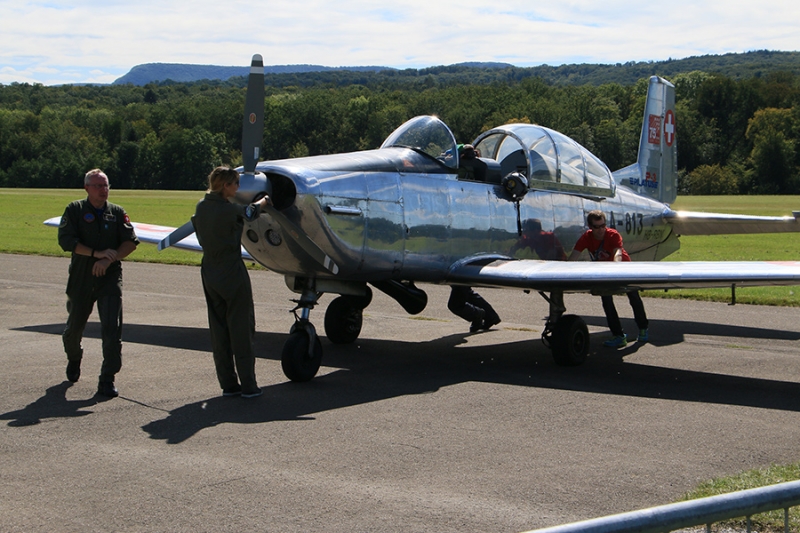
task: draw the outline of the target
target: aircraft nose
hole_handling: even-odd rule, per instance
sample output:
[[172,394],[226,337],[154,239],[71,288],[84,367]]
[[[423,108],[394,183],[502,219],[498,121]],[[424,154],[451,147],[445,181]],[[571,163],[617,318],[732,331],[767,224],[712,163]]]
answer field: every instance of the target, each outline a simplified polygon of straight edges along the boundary
[[240,175],[240,179],[239,188],[235,195],[235,199],[237,203],[248,204],[261,197],[266,193],[272,199],[272,189],[271,182],[267,179],[266,175],[260,172],[254,173],[244,173]]

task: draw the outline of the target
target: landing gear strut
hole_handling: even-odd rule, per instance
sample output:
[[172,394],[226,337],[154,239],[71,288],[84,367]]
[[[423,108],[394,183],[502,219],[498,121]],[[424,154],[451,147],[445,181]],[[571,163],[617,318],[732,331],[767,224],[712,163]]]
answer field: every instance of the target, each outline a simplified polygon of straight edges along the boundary
[[[310,312],[315,306],[323,293],[316,290],[320,284],[313,279],[295,278],[291,285],[301,292],[300,298],[294,301],[297,305],[293,310],[295,317],[295,322],[290,331],[282,350],[281,362],[284,373],[291,381],[304,382],[313,379],[320,367],[322,356],[322,345],[315,328],[309,319]],[[368,306],[372,298],[372,291],[367,285],[351,287],[339,286],[339,289],[349,288],[349,292],[336,298],[328,307],[325,316],[325,333],[330,341],[337,344],[345,344],[354,342],[361,332],[363,317],[363,309]]]
[[589,336],[588,329],[583,319],[576,315],[564,315],[565,309],[562,291],[553,291],[549,297],[544,293],[540,291],[540,295],[550,304],[550,312],[542,336],[542,342],[551,349],[555,363],[560,366],[577,366],[584,363],[589,351]]
[[[294,311],[296,320],[290,331],[289,337],[283,346],[281,360],[282,368],[286,377],[292,381],[299,382],[309,381],[315,376],[319,369],[322,357],[322,347],[313,325],[309,320],[310,311],[316,304],[320,295],[308,287],[303,290],[300,300],[296,300],[297,306]],[[296,314],[299,309],[300,315]]]

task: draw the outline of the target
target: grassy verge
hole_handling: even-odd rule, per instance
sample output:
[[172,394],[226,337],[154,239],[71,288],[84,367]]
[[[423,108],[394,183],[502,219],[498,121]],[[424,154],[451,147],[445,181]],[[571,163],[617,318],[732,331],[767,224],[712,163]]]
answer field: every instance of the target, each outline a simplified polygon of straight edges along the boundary
[[[702,483],[694,490],[683,497],[682,501],[718,495],[792,481],[800,479],[800,463],[782,466],[774,465],[765,469],[749,470],[738,475],[715,479]],[[782,509],[751,516],[752,531],[771,532],[782,532],[784,528],[784,513]],[[746,516],[716,524],[713,530],[720,530],[724,528],[732,528],[738,531],[746,531]],[[800,531],[800,507],[792,507],[789,513],[789,531]]]
[[[55,228],[42,225],[44,220],[62,215],[68,202],[86,197],[84,190],[42,189],[0,189],[0,252],[57,256],[70,256],[58,247]],[[109,200],[123,206],[133,220],[168,226],[178,227],[188,220],[193,213],[195,204],[202,196],[202,191],[133,191],[112,189]],[[170,249],[160,252],[153,246],[144,244],[126,260],[134,261],[198,265],[202,255],[184,250]]]
[[[800,235],[796,234],[761,234],[698,236],[682,236],[680,250],[668,257],[665,261],[748,261],[763,260],[772,261],[789,260],[793,261],[800,260]],[[677,210],[725,213],[768,216],[788,216],[795,210],[800,210],[800,196],[682,196],[671,206]],[[800,307],[800,286],[784,287],[758,287],[736,288],[736,303]],[[728,289],[678,289],[667,292],[659,291],[645,291],[642,296],[666,298],[689,299],[707,301],[730,302],[732,292]]]

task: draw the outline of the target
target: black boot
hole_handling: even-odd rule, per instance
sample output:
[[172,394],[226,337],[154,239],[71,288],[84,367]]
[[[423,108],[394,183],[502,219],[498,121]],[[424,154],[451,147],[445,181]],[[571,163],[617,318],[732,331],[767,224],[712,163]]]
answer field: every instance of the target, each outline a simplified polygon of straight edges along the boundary
[[476,332],[481,329],[483,324],[483,320],[485,316],[485,311],[482,309],[476,309],[476,312],[471,323],[470,332]]
[[69,381],[74,383],[78,381],[80,377],[81,371],[80,364],[81,366],[81,359],[76,361],[68,361],[68,364],[66,368],[66,376]]
[[118,397],[118,392],[113,381],[99,381],[97,394],[111,398]]

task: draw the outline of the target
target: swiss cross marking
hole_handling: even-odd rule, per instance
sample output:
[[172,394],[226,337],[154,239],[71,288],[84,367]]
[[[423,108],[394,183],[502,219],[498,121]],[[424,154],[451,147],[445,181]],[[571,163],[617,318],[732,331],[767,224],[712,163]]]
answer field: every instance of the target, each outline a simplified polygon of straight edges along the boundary
[[665,141],[667,145],[671,147],[674,141],[676,128],[675,125],[675,119],[674,114],[672,110],[667,110],[664,123],[664,131]]

